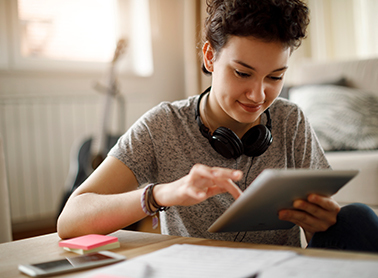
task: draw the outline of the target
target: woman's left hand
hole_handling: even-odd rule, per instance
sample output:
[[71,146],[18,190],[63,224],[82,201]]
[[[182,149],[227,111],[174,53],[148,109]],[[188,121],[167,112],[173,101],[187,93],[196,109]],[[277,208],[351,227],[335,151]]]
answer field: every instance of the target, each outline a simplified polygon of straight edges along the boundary
[[304,229],[307,241],[308,243],[315,232],[325,231],[337,222],[337,215],[340,211],[340,207],[338,203],[333,199],[331,197],[327,197],[314,194],[310,194],[306,200],[298,200],[294,201],[293,205],[294,209],[284,209],[279,212],[279,219],[291,222],[300,226]]

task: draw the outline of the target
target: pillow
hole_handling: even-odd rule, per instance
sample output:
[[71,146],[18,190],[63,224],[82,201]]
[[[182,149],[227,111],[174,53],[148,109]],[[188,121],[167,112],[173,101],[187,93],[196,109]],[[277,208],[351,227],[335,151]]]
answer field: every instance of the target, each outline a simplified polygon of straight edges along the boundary
[[321,144],[325,151],[348,150],[367,150],[378,149],[378,96],[364,91],[352,88],[333,85],[310,85],[291,89],[289,93],[289,99],[298,105],[303,110],[314,130]]
[[[322,83],[310,84],[313,85],[332,85],[345,86],[349,86],[348,83],[347,79],[345,77],[341,77],[340,79],[330,81],[320,82]],[[290,90],[294,88],[298,88],[304,86],[308,86],[308,84],[306,85],[302,85],[292,86],[284,85],[281,91],[280,96],[281,97],[288,99]]]

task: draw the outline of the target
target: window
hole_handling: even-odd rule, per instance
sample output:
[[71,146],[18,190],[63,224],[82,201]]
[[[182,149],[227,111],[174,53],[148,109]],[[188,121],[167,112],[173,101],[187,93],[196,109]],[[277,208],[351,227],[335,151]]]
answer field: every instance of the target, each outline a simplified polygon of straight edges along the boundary
[[[122,70],[145,76],[151,75],[153,70],[151,38],[149,14],[149,0],[20,0],[16,1],[10,1],[11,17],[13,39],[11,43],[16,50],[13,54],[12,68],[17,69],[103,70],[112,59],[118,39],[124,38],[128,41],[126,53],[122,62]],[[140,63],[141,52],[143,61]],[[138,44],[143,43],[143,47]]]
[[35,1],[25,0],[18,0],[18,22],[21,53],[21,57],[30,57],[61,60],[105,62],[110,60],[112,52],[115,46],[116,32],[116,4],[114,0],[98,0],[94,1],[88,0],[39,0]]

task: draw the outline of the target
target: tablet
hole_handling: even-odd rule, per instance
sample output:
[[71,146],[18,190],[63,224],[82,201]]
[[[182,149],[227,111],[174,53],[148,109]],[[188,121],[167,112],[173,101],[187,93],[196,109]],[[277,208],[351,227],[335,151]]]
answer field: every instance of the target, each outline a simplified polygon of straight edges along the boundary
[[351,179],[357,175],[358,170],[336,170],[324,169],[320,170],[300,169],[265,169],[249,186],[233,204],[212,224],[208,230],[210,232],[229,232],[290,229],[295,225],[291,222],[279,220],[278,215],[279,210],[287,208],[292,208],[293,201],[300,199],[306,199],[309,194],[313,193],[326,196],[330,196],[334,194],[343,186],[348,183]]

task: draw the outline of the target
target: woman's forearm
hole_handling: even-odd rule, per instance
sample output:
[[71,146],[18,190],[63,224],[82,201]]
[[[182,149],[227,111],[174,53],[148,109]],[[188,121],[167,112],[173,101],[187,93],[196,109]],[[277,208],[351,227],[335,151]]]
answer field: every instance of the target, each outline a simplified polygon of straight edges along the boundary
[[71,197],[59,217],[57,224],[58,235],[62,238],[70,238],[92,233],[103,234],[107,234],[132,224],[138,221],[146,216],[141,207],[140,202],[140,198],[142,190],[136,190],[125,193],[117,194],[108,194],[86,193]]

